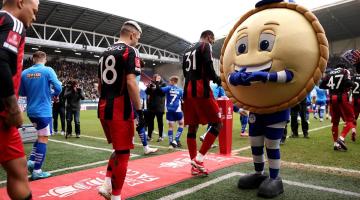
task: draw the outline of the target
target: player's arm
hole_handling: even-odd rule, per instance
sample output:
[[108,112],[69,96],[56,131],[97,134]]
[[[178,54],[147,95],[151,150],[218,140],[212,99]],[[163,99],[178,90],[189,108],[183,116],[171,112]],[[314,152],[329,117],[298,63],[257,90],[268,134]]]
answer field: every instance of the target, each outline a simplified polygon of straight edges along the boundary
[[290,82],[293,78],[293,72],[290,71],[285,69],[286,70],[284,70],[277,72],[264,72],[268,74],[266,80],[264,81],[273,82],[282,83],[286,83]]
[[163,93],[166,93],[170,91],[170,87],[169,86],[165,86],[160,88]]
[[127,83],[127,87],[130,98],[132,103],[136,110],[138,123],[137,124],[137,130],[138,130],[142,129],[145,125],[144,115],[141,107],[140,96],[139,88],[138,84],[136,80],[136,76],[138,73],[137,68],[140,68],[140,64],[139,60],[141,59],[137,56],[137,52],[132,48],[130,48],[128,59],[128,65],[125,69]]
[[61,93],[62,89],[62,85],[60,81],[59,81],[55,72],[52,68],[49,68],[49,79],[50,83],[53,87],[54,91],[52,94],[52,96],[57,96]]
[[14,69],[12,70],[10,61],[10,57],[6,51],[2,49],[0,49],[0,86],[1,84],[0,97],[1,101],[5,108],[5,109],[8,113],[4,120],[7,125],[10,126],[14,126],[18,127],[18,126],[22,125],[23,119],[21,111],[18,105],[16,96],[14,92],[14,89],[12,77]]
[[25,83],[26,75],[23,70],[21,77],[21,80],[19,92],[19,96],[21,96],[26,97],[27,95],[25,84],[26,85]]
[[354,83],[351,78],[351,76],[349,70],[344,69],[344,78],[345,76],[344,83],[344,87],[346,88],[350,88],[354,87],[355,84]]
[[221,80],[219,76],[218,77],[214,69],[213,65],[212,56],[212,52],[210,44],[205,44],[203,51],[203,57],[205,64],[205,68],[206,72],[211,80],[218,85],[221,85]]
[[129,74],[126,76],[127,82],[127,87],[131,101],[133,104],[136,110],[140,110],[141,108],[140,99],[140,95],[138,91],[139,91],[138,85],[136,81],[136,76],[133,74]]
[[80,99],[83,100],[85,99],[85,94],[83,89],[82,88],[78,88],[78,91],[80,95]]
[[319,87],[319,88],[324,89],[330,89],[327,85],[328,82],[330,78],[330,76],[326,75],[320,80]]

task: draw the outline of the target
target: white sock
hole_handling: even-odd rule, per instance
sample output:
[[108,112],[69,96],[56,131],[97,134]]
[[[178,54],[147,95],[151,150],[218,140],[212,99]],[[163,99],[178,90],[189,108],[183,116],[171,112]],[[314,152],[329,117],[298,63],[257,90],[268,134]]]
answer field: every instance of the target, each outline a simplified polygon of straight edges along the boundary
[[33,170],[34,173],[41,173],[43,171],[40,169],[38,170]]
[[148,144],[147,146],[143,146],[144,150],[145,151],[149,149],[149,148]]
[[355,133],[356,131],[356,129],[354,128],[352,128],[352,133]]
[[343,141],[344,141],[344,138],[341,136],[338,138]]
[[197,154],[196,160],[200,162],[203,162],[204,158],[204,154],[203,156],[200,152]]
[[334,142],[334,146],[338,146],[338,143],[336,142]]
[[121,200],[121,195],[117,196],[111,195],[111,200]]
[[105,177],[105,184],[109,186],[111,186],[111,177]]
[[260,175],[264,174],[264,171],[256,171],[256,174],[262,174]]

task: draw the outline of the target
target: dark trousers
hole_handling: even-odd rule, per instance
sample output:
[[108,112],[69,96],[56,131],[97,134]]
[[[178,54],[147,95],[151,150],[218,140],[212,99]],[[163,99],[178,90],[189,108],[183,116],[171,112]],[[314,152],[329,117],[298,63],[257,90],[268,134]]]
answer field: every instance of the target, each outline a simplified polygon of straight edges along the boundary
[[151,138],[152,138],[152,133],[154,129],[154,123],[155,115],[158,123],[159,134],[159,137],[163,137],[163,117],[164,113],[162,112],[152,112],[148,111],[147,113],[148,137]]
[[76,111],[68,110],[66,112],[67,129],[66,133],[68,135],[72,134],[72,121],[74,118],[75,126],[75,131],[76,135],[80,135],[80,121],[79,119],[80,115],[80,111]]
[[63,107],[59,107],[57,108],[53,108],[53,128],[56,133],[58,130],[58,118],[60,115],[61,131],[65,131],[65,108]]
[[302,101],[297,105],[291,108],[291,127],[292,133],[294,136],[298,136],[298,123],[297,118],[299,113],[300,114],[302,130],[303,131],[303,135],[306,136],[308,135],[308,123],[306,119],[306,111],[307,107],[306,105],[306,101]]

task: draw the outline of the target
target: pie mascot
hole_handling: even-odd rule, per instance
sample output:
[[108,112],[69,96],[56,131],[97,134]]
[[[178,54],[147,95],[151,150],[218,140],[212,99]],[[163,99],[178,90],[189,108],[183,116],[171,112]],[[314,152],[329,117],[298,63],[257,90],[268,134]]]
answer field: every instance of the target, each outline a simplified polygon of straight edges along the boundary
[[[250,111],[249,120],[249,137],[253,158],[255,173],[243,176],[239,179],[238,187],[242,189],[251,189],[258,188],[258,195],[269,199],[275,197],[284,192],[282,180],[279,175],[281,159],[280,154],[280,141],[286,124],[289,119],[289,108],[294,106],[306,97],[320,79],[326,67],[329,55],[328,44],[324,30],[315,15],[307,9],[294,3],[287,3],[280,0],[264,0],[257,3],[254,9],[249,11],[240,18],[229,33],[224,42],[221,53],[221,75],[222,83],[227,95],[237,106]],[[269,167],[269,175],[264,173],[265,158],[264,153],[265,146]]]

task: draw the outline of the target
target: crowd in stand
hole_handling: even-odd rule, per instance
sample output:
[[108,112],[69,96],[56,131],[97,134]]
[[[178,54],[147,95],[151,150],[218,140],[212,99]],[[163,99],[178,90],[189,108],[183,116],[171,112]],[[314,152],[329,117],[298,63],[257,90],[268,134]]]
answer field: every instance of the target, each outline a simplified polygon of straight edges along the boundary
[[[94,84],[98,82],[97,77],[97,64],[92,64],[84,63],[80,62],[78,63],[66,61],[50,61],[45,65],[52,67],[55,71],[59,79],[63,84],[67,84],[70,80],[76,80],[81,88],[82,87],[85,93],[85,98],[93,100],[98,99],[97,91]],[[24,68],[29,68],[32,64],[30,59],[24,60]]]
[[[72,80],[76,80],[83,89],[85,93],[85,98],[87,99],[94,100],[98,99],[99,95],[97,94],[97,90],[94,84],[97,83],[97,64],[90,64],[81,62],[75,63],[77,62],[61,61],[48,61],[46,65],[52,67],[55,71],[61,82],[65,84]],[[329,60],[329,67],[331,68],[332,65],[336,65],[339,61],[341,57],[335,56],[331,56]],[[24,68],[29,68],[32,64],[31,59],[25,59],[24,62]],[[148,84],[150,82],[145,80],[144,82]]]

